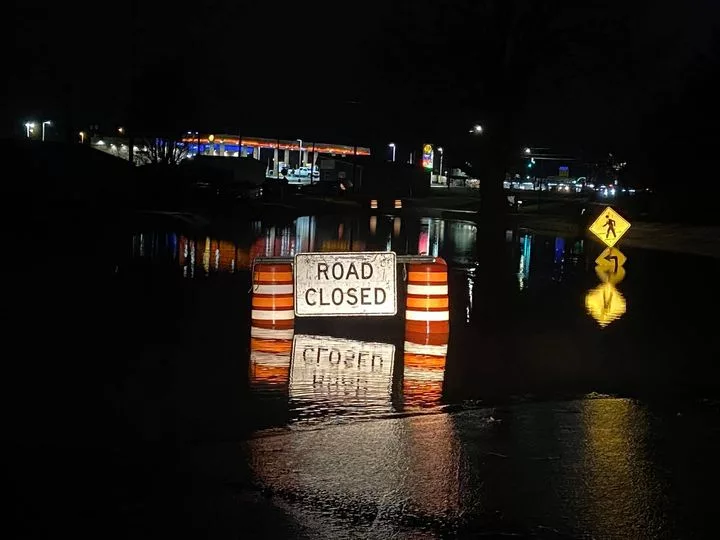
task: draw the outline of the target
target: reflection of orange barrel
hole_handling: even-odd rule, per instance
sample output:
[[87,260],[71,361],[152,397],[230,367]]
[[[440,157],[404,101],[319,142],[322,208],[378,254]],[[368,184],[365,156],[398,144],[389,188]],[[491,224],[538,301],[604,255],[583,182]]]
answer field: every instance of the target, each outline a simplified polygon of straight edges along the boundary
[[437,405],[441,402],[449,334],[445,333],[430,334],[410,332],[406,331],[404,347],[403,400],[405,407],[425,407]]
[[449,334],[449,304],[447,270],[447,266],[444,260],[436,257],[435,263],[408,264],[408,279],[406,303],[406,332],[431,335],[436,334]]
[[251,330],[250,381],[252,385],[285,386],[289,380],[290,355],[292,349],[293,329],[271,329],[252,326]]
[[289,329],[294,327],[293,294],[293,276],[292,265],[288,263],[278,264],[271,264],[259,263],[254,266],[253,281],[252,311],[251,318],[253,327],[276,329]]

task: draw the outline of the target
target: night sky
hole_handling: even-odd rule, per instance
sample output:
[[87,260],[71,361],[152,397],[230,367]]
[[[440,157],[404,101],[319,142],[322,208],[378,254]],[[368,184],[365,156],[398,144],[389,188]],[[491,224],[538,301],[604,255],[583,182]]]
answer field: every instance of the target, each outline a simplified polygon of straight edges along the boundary
[[496,79],[502,55],[512,76],[509,91],[517,105],[514,123],[518,140],[528,145],[546,146],[593,155],[613,151],[652,161],[652,149],[668,143],[681,129],[687,136],[700,116],[709,121],[718,117],[713,95],[718,86],[718,3],[711,0],[676,3],[649,1],[515,2],[428,0],[342,3],[322,0],[309,3],[207,1],[199,2],[138,2],[133,23],[133,3],[73,2],[71,7],[64,3],[13,2],[10,35],[14,35],[14,61],[10,62],[2,121],[3,135],[18,135],[26,118],[56,118],[58,137],[94,123],[108,129],[127,123],[131,109],[137,112],[137,124],[173,129],[239,133],[379,145],[392,141],[417,144],[427,139],[450,147],[466,135],[467,127],[493,110],[493,100],[487,98],[487,85]]

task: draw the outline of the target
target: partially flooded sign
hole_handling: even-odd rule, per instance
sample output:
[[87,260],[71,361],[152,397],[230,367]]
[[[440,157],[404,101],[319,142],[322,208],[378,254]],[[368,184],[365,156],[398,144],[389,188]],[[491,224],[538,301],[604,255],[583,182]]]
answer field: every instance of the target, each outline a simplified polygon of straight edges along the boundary
[[394,316],[397,312],[396,269],[396,254],[392,252],[337,252],[333,253],[301,253],[296,255],[294,267],[295,313],[297,317],[326,316]]

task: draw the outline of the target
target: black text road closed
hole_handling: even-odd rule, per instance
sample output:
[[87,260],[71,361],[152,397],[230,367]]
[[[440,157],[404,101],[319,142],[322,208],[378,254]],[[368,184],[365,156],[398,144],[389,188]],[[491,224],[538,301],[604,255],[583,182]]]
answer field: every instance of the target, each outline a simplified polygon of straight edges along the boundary
[[302,253],[295,256],[294,272],[295,288],[295,313],[298,317],[323,316],[391,316],[397,313],[396,284],[396,255],[392,252],[345,252],[343,253]]

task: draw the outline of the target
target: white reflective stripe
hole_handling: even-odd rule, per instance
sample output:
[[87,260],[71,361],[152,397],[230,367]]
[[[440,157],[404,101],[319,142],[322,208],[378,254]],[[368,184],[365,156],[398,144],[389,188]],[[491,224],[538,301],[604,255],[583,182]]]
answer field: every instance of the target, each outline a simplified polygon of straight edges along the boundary
[[251,315],[252,320],[289,320],[294,319],[294,312],[291,308],[287,310],[278,310],[274,311],[264,310],[252,310]]
[[250,359],[252,363],[260,365],[268,366],[289,367],[290,363],[290,352],[273,353],[261,351],[251,351]]
[[255,327],[253,326],[251,329],[251,337],[262,339],[287,340],[292,340],[294,332],[294,329],[271,329]]
[[449,311],[416,311],[409,309],[406,312],[406,320],[417,321],[449,321]]
[[421,368],[404,366],[404,380],[409,382],[416,381],[424,381],[439,382],[444,380],[444,370],[436,369],[428,369],[424,370]]
[[408,284],[407,289],[407,294],[424,295],[448,295],[448,285],[418,285]]
[[253,294],[279,295],[284,294],[293,294],[293,285],[291,284],[274,285],[264,284],[254,284],[252,290]]
[[404,349],[406,353],[415,354],[434,356],[446,356],[448,345],[428,345],[418,344],[406,341],[404,343]]

